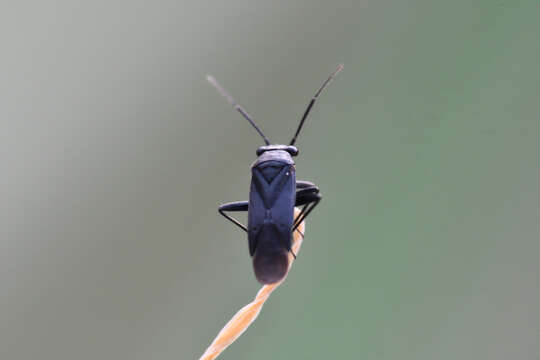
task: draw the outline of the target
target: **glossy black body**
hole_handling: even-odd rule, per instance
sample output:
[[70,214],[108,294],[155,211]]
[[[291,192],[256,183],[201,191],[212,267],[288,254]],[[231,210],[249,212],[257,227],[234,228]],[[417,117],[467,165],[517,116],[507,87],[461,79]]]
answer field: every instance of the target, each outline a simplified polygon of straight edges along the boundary
[[296,179],[294,162],[290,153],[280,149],[264,151],[251,167],[252,174],[248,210],[248,223],[247,228],[250,254],[253,258],[253,264],[256,277],[261,283],[272,283],[278,281],[284,277],[288,268],[288,254],[291,249],[292,234],[294,219],[294,210],[296,199]]

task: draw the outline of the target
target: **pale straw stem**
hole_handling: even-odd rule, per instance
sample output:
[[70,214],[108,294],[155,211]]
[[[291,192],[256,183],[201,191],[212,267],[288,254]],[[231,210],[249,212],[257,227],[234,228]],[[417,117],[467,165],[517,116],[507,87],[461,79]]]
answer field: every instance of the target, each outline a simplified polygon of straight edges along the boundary
[[[263,286],[259,291],[253,301],[245,306],[237,312],[227,324],[223,328],[201,357],[200,360],[211,360],[216,358],[220,354],[242,334],[257,317],[266,301],[270,295],[286,278],[277,283]],[[294,232],[292,249],[295,254],[298,254],[300,248],[303,240],[303,235],[305,231],[305,225],[303,221],[298,228],[299,231]],[[294,261],[293,255],[289,254],[289,271]],[[295,215],[296,217],[300,209],[295,209]]]

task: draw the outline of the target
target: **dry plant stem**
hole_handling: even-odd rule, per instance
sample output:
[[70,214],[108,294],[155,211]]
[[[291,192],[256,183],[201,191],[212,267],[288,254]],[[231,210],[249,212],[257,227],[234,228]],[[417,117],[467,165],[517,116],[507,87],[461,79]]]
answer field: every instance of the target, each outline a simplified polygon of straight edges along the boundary
[[[257,317],[263,305],[270,295],[285,279],[277,283],[263,286],[259,291],[253,301],[245,306],[236,313],[233,317],[223,328],[201,357],[200,360],[210,360],[214,359],[239,337]],[[297,255],[303,240],[303,236],[305,229],[305,225],[303,221],[298,228],[299,231],[294,231],[292,250]],[[294,259],[292,254],[289,254],[289,271]],[[297,216],[299,210],[295,208],[295,216]]]

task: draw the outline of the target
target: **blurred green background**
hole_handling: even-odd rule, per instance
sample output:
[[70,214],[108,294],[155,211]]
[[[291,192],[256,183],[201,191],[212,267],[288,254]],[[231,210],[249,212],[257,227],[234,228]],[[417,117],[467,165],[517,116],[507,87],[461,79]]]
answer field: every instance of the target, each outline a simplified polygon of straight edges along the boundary
[[298,142],[297,178],[316,181],[325,198],[308,221],[305,244],[286,282],[272,297],[253,326],[220,357],[230,359],[538,359],[540,355],[540,144],[540,1],[244,1],[5,1],[0,4],[0,354],[2,359],[197,359],[227,320],[254,296],[259,287],[253,275],[245,235],[216,213],[219,203],[248,198],[249,167],[262,140],[205,80],[206,73],[212,73],[256,119],[273,142],[288,142],[311,95],[340,61],[346,67],[319,100]]

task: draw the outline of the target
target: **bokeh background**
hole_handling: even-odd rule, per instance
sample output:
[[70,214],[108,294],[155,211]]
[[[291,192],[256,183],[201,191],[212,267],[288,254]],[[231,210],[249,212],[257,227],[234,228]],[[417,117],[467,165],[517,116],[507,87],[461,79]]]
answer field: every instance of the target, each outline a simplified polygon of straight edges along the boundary
[[338,63],[344,62],[345,69],[322,96],[298,141],[297,177],[318,183],[325,199],[309,219],[305,244],[285,284],[273,295],[254,325],[221,356],[225,359],[538,359],[540,355],[540,144],[540,2],[536,0],[380,1],[70,1],[4,1],[0,5],[0,358],[8,360],[89,359],[197,359],[231,315],[254,296],[259,287],[253,275],[245,235],[216,213],[219,203],[248,198],[249,167],[262,140],[204,79],[210,72],[244,105],[274,142],[288,142],[311,95]]

